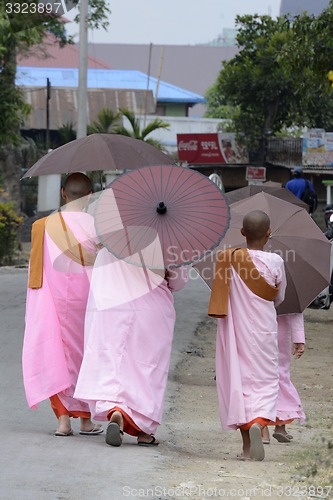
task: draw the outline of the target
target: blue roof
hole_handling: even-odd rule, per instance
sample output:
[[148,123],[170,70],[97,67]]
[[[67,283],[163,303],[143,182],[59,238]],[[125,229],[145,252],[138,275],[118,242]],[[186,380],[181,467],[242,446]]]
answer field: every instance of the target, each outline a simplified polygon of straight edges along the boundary
[[[22,67],[17,67],[16,82],[17,86],[36,87],[46,87],[46,78],[49,78],[51,85],[55,87],[77,87],[79,70],[75,68],[52,68]],[[131,70],[87,69],[87,87],[99,89],[111,88],[116,89],[147,90],[147,82],[148,76],[144,73],[139,71]],[[157,102],[187,103],[192,104],[206,102],[205,98],[198,94],[191,92],[168,83],[161,80],[158,86],[158,91]],[[150,76],[148,89],[152,91],[155,98],[158,79]]]

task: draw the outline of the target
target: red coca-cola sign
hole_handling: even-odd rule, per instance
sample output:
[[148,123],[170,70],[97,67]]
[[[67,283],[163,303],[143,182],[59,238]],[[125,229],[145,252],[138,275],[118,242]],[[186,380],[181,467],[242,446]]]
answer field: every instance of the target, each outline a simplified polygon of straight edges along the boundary
[[245,146],[238,143],[234,133],[229,133],[220,132],[216,133],[182,134],[177,134],[178,154],[179,161],[183,161],[192,164],[248,164],[249,160],[247,151]]
[[218,135],[211,133],[209,134],[177,134],[178,156],[179,161],[185,161],[194,164],[217,163],[226,163],[222,155],[219,144]]

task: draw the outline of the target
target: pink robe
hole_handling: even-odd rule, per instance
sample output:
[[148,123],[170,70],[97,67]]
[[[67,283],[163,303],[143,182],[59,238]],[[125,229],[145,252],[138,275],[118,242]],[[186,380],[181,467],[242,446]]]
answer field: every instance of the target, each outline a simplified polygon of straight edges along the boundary
[[[81,266],[62,253],[48,235],[46,227],[44,235],[44,242],[43,283],[41,289],[27,289],[26,320],[22,358],[24,386],[29,407],[36,408],[40,402],[57,393],[61,401],[69,411],[89,411],[88,405],[73,398],[75,386],[83,355],[84,337],[84,320],[89,288],[89,268]],[[95,253],[95,244],[88,242],[95,237],[93,219],[91,215],[81,212],[70,212],[62,211],[64,220],[75,236],[88,251]]]
[[93,417],[97,420],[106,420],[109,410],[116,406],[124,410],[141,430],[149,434],[155,432],[162,419],[164,399],[167,382],[175,321],[175,312],[172,292],[183,288],[187,280],[187,272],[182,269],[176,270],[178,276],[168,281],[153,273],[114,258],[105,248],[98,253],[94,268],[87,308],[85,331],[85,352],[74,396],[88,402]]
[[275,421],[278,392],[278,364],[277,323],[275,306],[283,301],[286,283],[283,259],[275,253],[249,250],[249,254],[260,273],[270,285],[279,287],[279,291],[274,302],[262,299],[249,290],[233,268],[228,307],[228,314],[226,318],[218,319],[218,326],[216,350],[216,380],[221,423],[223,429],[236,429],[258,417],[262,417]]
[[278,316],[278,336],[279,358],[279,391],[277,405],[277,416],[280,420],[299,419],[303,425],[306,419],[298,393],[290,378],[290,371],[292,343],[305,343],[304,324],[303,313],[293,314]]

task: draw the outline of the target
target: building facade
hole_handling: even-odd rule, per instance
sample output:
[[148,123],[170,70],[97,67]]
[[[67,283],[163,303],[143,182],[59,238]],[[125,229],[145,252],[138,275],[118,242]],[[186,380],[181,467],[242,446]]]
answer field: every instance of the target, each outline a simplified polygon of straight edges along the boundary
[[280,11],[280,15],[289,15],[291,17],[304,13],[302,12],[307,12],[307,14],[317,16],[325,9],[329,6],[330,0],[315,0],[317,1],[309,0],[281,0]]

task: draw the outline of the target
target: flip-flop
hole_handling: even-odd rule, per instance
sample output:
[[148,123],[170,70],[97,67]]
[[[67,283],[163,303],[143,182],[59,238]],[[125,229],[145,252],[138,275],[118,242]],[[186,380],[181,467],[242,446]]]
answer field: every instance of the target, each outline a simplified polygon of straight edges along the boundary
[[140,446],[150,447],[151,446],[155,446],[159,445],[159,443],[154,436],[151,436],[151,441],[147,442],[142,441],[138,441],[137,445],[138,444]]
[[270,445],[270,440],[262,440],[262,443],[265,445]]
[[236,456],[236,459],[240,461],[248,461],[252,459],[250,457],[246,457],[242,454],[240,454]]
[[56,431],[54,435],[60,437],[65,437],[72,436],[73,434],[73,430],[71,429],[67,432]]
[[286,436],[291,440],[293,439],[293,435],[291,435],[291,434],[287,432]]
[[103,428],[98,424],[94,424],[94,427],[89,431],[82,431],[82,430],[78,433],[81,435],[101,435],[99,434],[103,433]]
[[110,422],[108,425],[106,432],[106,436],[105,440],[108,445],[115,446],[121,446],[122,442],[122,438],[123,432],[120,428],[117,422]]
[[291,441],[291,439],[285,434],[277,432],[274,432],[273,435],[274,438],[277,439],[278,442],[283,443],[290,443]]
[[257,461],[261,461],[264,460],[265,456],[264,446],[263,445],[261,433],[261,428],[258,424],[254,423],[250,428],[249,430],[250,444],[250,458]]

